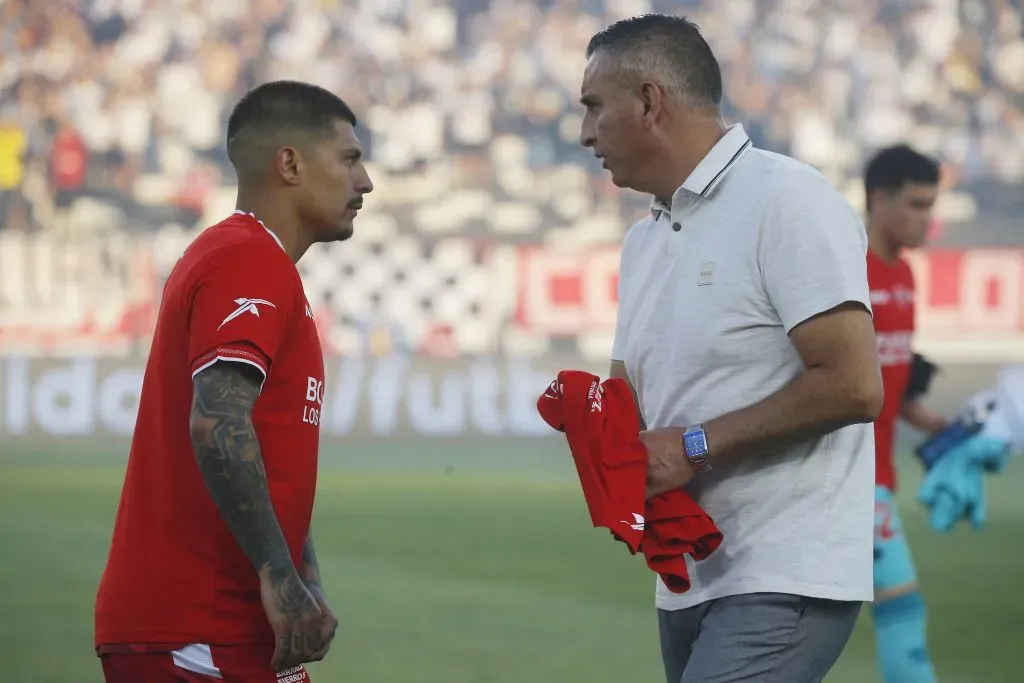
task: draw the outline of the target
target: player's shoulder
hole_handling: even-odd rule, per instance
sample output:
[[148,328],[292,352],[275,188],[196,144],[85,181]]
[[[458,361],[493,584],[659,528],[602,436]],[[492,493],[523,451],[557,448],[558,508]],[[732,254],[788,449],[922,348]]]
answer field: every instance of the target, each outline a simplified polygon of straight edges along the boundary
[[648,212],[633,223],[625,232],[622,242],[623,248],[631,242],[636,241],[643,232],[651,227],[656,223],[656,219],[652,213]]
[[885,288],[903,286],[913,288],[915,280],[913,269],[909,260],[902,254],[898,255],[891,261],[883,259],[870,248],[867,252],[867,267],[869,280],[875,285]]
[[783,154],[751,146],[744,157],[745,164],[756,176],[756,187],[760,187],[770,196],[800,196],[808,191],[831,198],[842,197],[837,188],[816,168],[807,163]]
[[789,226],[793,220],[807,220],[829,234],[841,233],[854,235],[866,244],[866,230],[856,208],[830,180],[818,169],[804,162],[785,155],[757,148],[751,148],[746,154],[752,161],[746,166],[749,174],[746,185],[748,192],[758,192],[761,200],[761,211],[766,223],[780,227]]
[[233,252],[244,251],[248,253],[263,253],[270,257],[282,256],[283,249],[275,236],[258,220],[250,214],[235,212],[217,223],[204,229],[189,246],[185,253],[199,259],[215,256],[230,257]]
[[897,267],[899,275],[902,281],[911,283],[912,284],[915,280],[913,268],[910,261],[905,254],[899,254],[897,257]]
[[860,224],[860,220],[853,206],[840,191],[820,170],[809,164],[789,156],[755,147],[751,147],[744,155],[743,173],[746,177],[740,189],[747,196],[760,197],[763,212],[788,216],[794,213],[819,215],[825,213]]
[[905,252],[899,252],[895,256],[888,260],[880,256],[874,250],[869,250],[868,255],[869,262],[881,268],[885,268],[895,274],[902,275],[912,275],[913,269],[910,261]]
[[242,270],[255,269],[267,276],[292,270],[293,265],[275,235],[264,227],[262,223],[249,214],[236,212],[221,221],[203,230],[189,245],[183,253],[179,266],[187,271],[197,274],[226,267]]

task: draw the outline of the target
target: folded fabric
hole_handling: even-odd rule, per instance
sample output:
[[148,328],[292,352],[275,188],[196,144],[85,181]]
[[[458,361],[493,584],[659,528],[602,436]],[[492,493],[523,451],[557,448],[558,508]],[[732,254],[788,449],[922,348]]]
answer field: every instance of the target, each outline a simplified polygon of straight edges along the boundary
[[958,442],[934,461],[918,491],[918,501],[929,510],[929,522],[936,531],[948,533],[962,520],[968,520],[974,529],[981,529],[987,518],[987,507],[983,474],[1001,472],[1012,454],[1010,442],[981,435],[975,435]]
[[602,382],[592,373],[562,370],[537,402],[538,413],[551,427],[564,433],[574,460],[593,525],[609,529],[613,537],[627,545],[631,553],[643,552],[649,568],[659,574],[671,592],[684,593],[690,584],[685,555],[701,560],[711,554],[722,543],[722,534],[708,515],[682,490],[666,493],[646,501],[647,450],[639,438],[639,422],[629,385],[621,379],[613,378]]
[[659,574],[670,591],[683,594],[691,587],[685,560],[686,554],[698,561],[705,559],[717,549],[723,540],[723,535],[708,515],[684,492],[680,490],[658,495],[646,503],[647,521],[641,547],[649,568]]

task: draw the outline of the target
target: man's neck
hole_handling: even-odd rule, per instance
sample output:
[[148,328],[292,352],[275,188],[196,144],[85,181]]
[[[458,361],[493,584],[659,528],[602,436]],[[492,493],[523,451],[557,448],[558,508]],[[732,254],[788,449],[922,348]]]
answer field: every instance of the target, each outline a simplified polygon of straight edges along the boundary
[[659,189],[655,196],[664,201],[667,206],[671,206],[674,194],[688,180],[695,170],[726,133],[727,128],[718,116],[689,120],[686,132],[674,137],[678,146],[671,150],[664,177],[674,184]]
[[899,249],[893,245],[884,236],[882,231],[869,224],[867,228],[868,236],[868,244],[870,251],[883,261],[887,263],[892,263],[896,261],[899,255]]
[[293,263],[297,263],[312,244],[303,234],[298,222],[291,214],[287,206],[273,201],[269,201],[264,197],[252,197],[240,192],[236,201],[236,210],[252,215],[263,224],[265,228],[276,236]]

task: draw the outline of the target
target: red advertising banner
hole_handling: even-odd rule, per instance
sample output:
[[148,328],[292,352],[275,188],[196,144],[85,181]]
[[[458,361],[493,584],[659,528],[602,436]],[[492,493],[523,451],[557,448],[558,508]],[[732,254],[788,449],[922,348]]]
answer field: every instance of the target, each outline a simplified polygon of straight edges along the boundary
[[[550,353],[557,341],[575,343],[574,352],[591,359],[606,358],[616,320],[619,246],[511,246],[474,251],[459,239],[450,239],[440,251],[409,237],[406,242],[378,253],[365,244],[354,244],[342,254],[310,252],[304,260],[307,290],[328,353],[376,355],[382,329],[392,341],[382,347],[384,353],[400,346],[427,356],[481,355],[503,347],[532,355]],[[145,353],[158,309],[163,279],[189,237],[109,235],[71,244],[51,237],[0,233],[0,354],[37,357],[79,355],[107,357]],[[961,361],[1024,360],[1024,249],[921,250],[908,255],[917,280],[918,331],[915,346],[925,353]]]
[[515,316],[517,324],[533,333],[554,336],[572,336],[593,331],[610,331],[614,329],[617,306],[619,248],[607,246],[587,249],[529,247],[521,248],[518,275],[518,297]]
[[910,254],[909,259],[915,274],[918,292],[917,301],[919,336],[941,338],[1009,336],[1019,336],[1024,330],[1024,296],[1024,249],[975,249],[971,250],[932,250]]
[[[987,360],[997,358],[1024,358],[1024,249],[1001,248],[960,250],[922,250],[908,254],[917,282],[918,347],[963,360]],[[531,333],[558,337],[602,331],[612,333],[615,319],[618,249],[613,247],[570,250],[538,248],[521,249],[519,292],[515,318],[518,325]]]

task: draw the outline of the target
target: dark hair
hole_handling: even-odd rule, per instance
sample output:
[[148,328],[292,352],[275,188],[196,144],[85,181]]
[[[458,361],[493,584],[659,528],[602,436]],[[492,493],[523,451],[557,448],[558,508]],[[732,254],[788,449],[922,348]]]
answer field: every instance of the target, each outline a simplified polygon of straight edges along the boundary
[[230,149],[232,142],[241,134],[250,129],[277,131],[288,129],[314,133],[326,132],[339,118],[355,126],[357,122],[355,115],[349,106],[338,96],[319,86],[296,81],[281,80],[262,84],[247,92],[234,107],[227,124],[227,141]]
[[873,191],[881,189],[894,193],[898,192],[908,183],[915,183],[937,185],[940,177],[940,166],[937,161],[916,151],[904,143],[882,149],[873,156],[867,165],[864,180],[866,194],[868,205]]
[[618,21],[592,36],[585,53],[588,59],[596,52],[601,51],[623,59],[628,67],[660,70],[668,82],[662,84],[668,89],[680,91],[675,93],[700,103],[719,107],[723,92],[721,69],[710,47],[703,37],[697,25],[683,17],[655,13],[642,15]]

